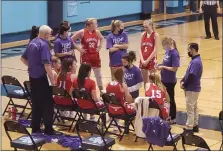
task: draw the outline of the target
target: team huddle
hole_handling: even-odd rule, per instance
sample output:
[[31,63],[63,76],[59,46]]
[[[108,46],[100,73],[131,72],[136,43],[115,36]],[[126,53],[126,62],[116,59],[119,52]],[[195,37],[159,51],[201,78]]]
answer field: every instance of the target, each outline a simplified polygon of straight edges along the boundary
[[[51,50],[49,45],[47,49],[54,51],[41,53],[42,63],[52,63],[52,72],[47,71],[49,81],[52,85],[64,88],[72,96],[73,89],[80,89],[84,88],[91,96],[98,108],[103,107],[104,104],[97,95],[96,90],[96,83],[101,93],[113,93],[115,96],[125,108],[128,114],[134,113],[136,111],[134,100],[139,97],[139,89],[144,86],[145,96],[152,98],[160,105],[161,111],[164,119],[170,118],[169,119],[171,123],[175,123],[176,115],[176,108],[174,96],[174,88],[177,82],[176,73],[177,70],[180,65],[180,57],[174,40],[170,37],[164,37],[162,40],[162,45],[166,52],[162,64],[158,65],[157,58],[157,53],[159,49],[159,34],[155,32],[155,28],[151,19],[144,21],[143,26],[145,31],[141,34],[140,48],[138,52],[140,59],[139,68],[133,64],[136,59],[136,55],[134,51],[127,51],[129,42],[127,33],[124,30],[124,25],[122,21],[118,20],[111,21],[111,32],[106,39],[106,48],[109,54],[111,75],[112,80],[107,84],[103,84],[102,77],[100,51],[104,43],[104,39],[101,33],[97,28],[97,21],[94,17],[86,20],[85,28],[76,32],[71,36],[70,32],[71,30],[70,23],[64,20],[60,25],[59,32],[55,37],[54,45]],[[27,47],[29,51],[25,51],[21,59],[25,64],[32,64],[30,60],[27,60],[28,53],[40,40],[40,46],[43,42],[36,34],[30,42]],[[95,106],[90,102],[86,100],[77,100],[77,104],[84,109],[91,109]],[[117,114],[123,114],[124,112],[121,107],[110,105],[108,109],[110,113]],[[80,54],[80,67],[78,72],[76,72],[77,66],[77,62],[74,49],[78,50]],[[64,99],[55,97],[54,100],[58,103],[65,105],[71,103]],[[38,32],[40,36],[40,33],[48,28],[47,27],[41,26]],[[30,77],[35,79],[36,75],[35,72],[29,71]],[[96,82],[90,77],[92,69],[96,78]],[[76,40],[80,40],[80,46],[76,45]],[[94,120],[94,115],[91,115],[89,119]],[[164,103],[170,103],[170,111],[167,105]],[[161,78],[157,71],[161,71]],[[35,70],[45,71],[41,68]],[[104,90],[103,86],[107,86]],[[35,128],[34,132],[39,128]]]

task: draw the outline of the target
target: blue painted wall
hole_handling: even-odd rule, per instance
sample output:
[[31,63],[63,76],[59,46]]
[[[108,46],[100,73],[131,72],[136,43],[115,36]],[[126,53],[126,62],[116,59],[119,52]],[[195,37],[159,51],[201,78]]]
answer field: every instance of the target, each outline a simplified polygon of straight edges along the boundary
[[2,34],[13,33],[25,31],[30,30],[33,25],[40,26],[40,25],[47,24],[47,1],[2,1]]
[[77,15],[75,16],[68,17],[67,8],[67,1],[64,1],[63,3],[64,7],[63,12],[63,16],[64,20],[68,20],[70,23],[74,23],[83,22],[88,18],[93,17],[98,19],[102,19],[120,16],[141,13],[141,6],[142,2],[140,1],[90,1],[89,3],[85,3],[81,4],[82,3],[81,1],[77,1]]

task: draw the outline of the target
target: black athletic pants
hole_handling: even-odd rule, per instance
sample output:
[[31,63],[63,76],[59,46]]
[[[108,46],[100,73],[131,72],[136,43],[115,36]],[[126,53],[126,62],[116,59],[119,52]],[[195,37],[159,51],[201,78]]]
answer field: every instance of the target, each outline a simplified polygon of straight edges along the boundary
[[49,85],[48,81],[47,76],[44,76],[40,78],[31,78],[30,76],[31,90],[32,109],[32,124],[31,122],[32,127],[32,131],[33,133],[38,132],[40,131],[40,127],[41,119],[43,119],[43,121],[45,128],[45,133],[50,134],[54,133],[53,132],[53,127],[52,129],[53,121],[53,113],[54,115],[53,106],[52,89]]
[[170,116],[172,120],[175,119],[176,119],[176,110],[175,95],[175,91],[174,90],[176,83],[166,83],[162,82],[165,87],[166,87],[168,95],[169,95],[170,99]]
[[213,32],[216,39],[219,35],[218,27],[217,18],[217,5],[203,5],[204,18],[205,28],[206,35],[207,37],[211,37],[210,28],[210,23],[209,25],[210,19],[211,18]]

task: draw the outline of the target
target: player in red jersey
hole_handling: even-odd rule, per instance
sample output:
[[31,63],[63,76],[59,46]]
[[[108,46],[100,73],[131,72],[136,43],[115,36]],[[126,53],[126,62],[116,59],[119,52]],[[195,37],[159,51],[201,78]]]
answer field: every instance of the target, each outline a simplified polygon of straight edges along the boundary
[[[115,96],[121,103],[125,108],[126,112],[129,114],[131,114],[135,112],[133,105],[131,105],[132,101],[133,101],[132,97],[129,92],[128,89],[127,85],[123,82],[124,78],[124,72],[123,68],[117,68],[114,72],[114,80],[109,83],[108,84],[106,89],[106,93],[113,93]],[[108,107],[109,114],[110,113],[114,115],[120,115],[124,114],[124,110],[119,106],[114,105],[110,104]],[[125,133],[127,133],[129,132],[128,128],[127,131],[125,128]],[[114,131],[118,130],[117,129],[115,126]],[[117,119],[116,121],[118,123],[119,123]]]
[[[87,63],[91,65],[93,69],[96,79],[99,90],[102,91],[103,89],[102,79],[101,72],[101,61],[99,53],[103,45],[104,41],[104,39],[100,31],[98,30],[97,29],[97,19],[93,18],[89,18],[91,19],[87,19],[85,28],[79,31],[72,36],[72,40],[75,42],[78,38],[79,40],[80,38],[81,42],[82,49],[76,48],[79,50],[81,50],[81,63]],[[99,42],[100,40],[100,44]]]
[[149,73],[153,73],[154,72],[157,65],[157,60],[156,58],[158,50],[159,40],[159,35],[155,31],[154,25],[151,19],[149,20],[145,20],[143,24],[144,28],[145,31],[141,34],[141,41],[139,54],[140,56],[140,69],[141,69],[144,82],[144,88],[145,86],[145,85],[148,81],[148,77]]
[[166,89],[162,83],[159,75],[157,74],[150,74],[149,77],[149,81],[146,85],[146,96],[154,99],[159,105],[161,109],[163,118],[166,119],[168,117],[169,113],[169,104],[168,104],[170,101],[169,96],[166,90]]
[[[73,88],[83,89],[83,88],[91,95],[92,99],[96,102],[96,106],[99,108],[105,107],[102,101],[101,102],[97,96],[96,90],[96,86],[95,81],[89,78],[91,73],[91,66],[92,65],[83,63],[80,67],[79,72],[77,78],[74,79],[72,87],[70,92],[74,91],[73,90]],[[78,105],[83,109],[94,109],[96,108],[94,104],[91,101],[79,99],[80,100],[77,100]],[[94,120],[94,115],[91,115],[90,119],[93,120]]]
[[[62,68],[60,73],[59,74],[57,81],[57,85],[58,87],[66,89],[67,92],[69,93],[71,89],[73,82],[76,77],[76,63],[74,59],[64,59],[63,63],[62,64]],[[54,101],[55,99],[57,104],[69,105],[70,103],[71,102],[66,100],[68,99],[58,97],[54,97]]]
[[[127,103],[132,103],[132,97],[129,92],[128,89],[127,85],[123,82],[124,78],[124,72],[122,68],[118,68],[114,73],[114,78],[115,80],[109,83],[108,84],[106,90],[107,93],[113,93],[116,97],[126,109],[127,113],[131,114],[134,110],[132,106],[129,104]],[[109,112],[113,113],[114,114],[124,114],[124,111],[120,107],[109,105]]]

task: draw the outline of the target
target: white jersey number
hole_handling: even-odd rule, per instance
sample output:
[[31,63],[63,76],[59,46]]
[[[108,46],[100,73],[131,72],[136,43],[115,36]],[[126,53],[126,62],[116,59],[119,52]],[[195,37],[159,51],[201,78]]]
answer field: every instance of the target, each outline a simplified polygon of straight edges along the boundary
[[89,44],[89,48],[95,48],[95,43],[91,42]]
[[144,52],[145,52],[149,51],[146,49],[149,47],[145,47]]
[[161,98],[161,90],[152,90],[152,94],[151,98]]

